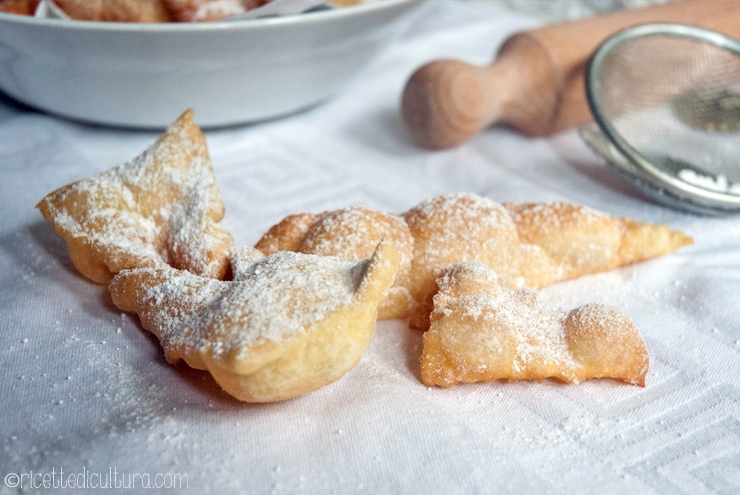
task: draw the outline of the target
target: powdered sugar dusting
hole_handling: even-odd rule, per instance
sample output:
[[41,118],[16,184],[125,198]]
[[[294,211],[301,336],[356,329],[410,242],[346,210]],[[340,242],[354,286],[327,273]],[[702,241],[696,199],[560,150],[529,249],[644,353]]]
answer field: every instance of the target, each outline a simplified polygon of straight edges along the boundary
[[[405,228],[404,220],[400,216],[389,214],[384,214],[362,207],[354,206],[328,214],[311,227],[311,235],[307,237],[301,249],[305,252],[326,255],[336,253],[363,253],[366,258],[370,254],[365,252],[373,249],[379,240],[378,236],[392,229],[399,230]],[[396,247],[400,252],[404,252],[400,245]]]
[[[469,193],[458,193],[433,197],[421,203],[407,212],[404,216],[415,239],[416,256],[414,260],[417,270],[422,269],[427,277],[431,277],[434,270],[462,261],[478,260],[494,268],[505,285],[516,286],[519,275],[519,245],[516,227],[506,209],[500,204],[489,199]],[[423,299],[417,295],[417,300]]]
[[562,202],[550,202],[544,203],[506,204],[510,214],[516,223],[520,223],[527,216],[535,218],[534,223],[543,225],[562,226],[569,223],[575,222],[589,224],[602,221],[610,216],[606,214],[581,205],[574,205]]
[[455,226],[461,230],[450,229],[445,233],[450,236],[458,236],[464,233],[473,237],[477,237],[481,231],[487,228],[498,228],[503,225],[512,224],[507,210],[502,205],[487,198],[470,193],[455,193],[445,195],[435,196],[419,204],[406,214],[407,218],[421,218],[441,217],[445,219],[450,218],[455,221]]
[[[488,327],[504,326],[514,338],[516,347],[513,370],[518,373],[528,369],[535,363],[539,366],[563,368],[570,368],[574,366],[565,338],[564,323],[567,314],[564,310],[543,305],[535,291],[526,288],[513,291],[499,286],[495,273],[479,262],[465,262],[457,265],[454,271],[446,273],[438,281],[440,292],[450,289],[453,282],[450,277],[462,277],[482,284],[485,291],[478,287],[469,289],[463,288],[453,289],[451,294],[435,299],[435,303],[455,299],[455,308],[465,316],[480,322]],[[459,295],[459,291],[470,292]]]
[[434,300],[435,308],[430,329],[425,337],[421,362],[422,378],[425,384],[448,386],[460,382],[556,378],[569,382],[595,377],[612,377],[643,386],[649,363],[647,351],[639,333],[626,316],[614,308],[599,304],[588,304],[569,312],[542,304],[536,292],[531,289],[510,290],[500,286],[491,270],[479,262],[463,262],[442,271],[438,279],[439,291]]
[[180,265],[187,267],[196,273],[206,274],[210,272],[208,253],[214,248],[215,240],[210,234],[207,213],[220,207],[213,204],[212,190],[215,186],[212,173],[207,172],[208,168],[198,164],[193,165],[199,171],[188,179],[182,186],[181,200],[173,205],[168,216],[169,222],[168,249],[176,254]]
[[350,303],[359,289],[367,269],[368,261],[353,261],[335,257],[324,257],[286,252],[279,252],[256,263],[241,272],[238,280],[226,282],[198,277],[187,272],[182,272],[148,289],[144,297],[144,304],[152,308],[152,329],[162,341],[163,345],[187,346],[197,352],[208,351],[217,355],[239,348],[248,347],[267,341],[279,342],[288,337],[304,331],[325,318],[329,312],[335,311]]
[[530,244],[541,248],[540,253],[529,252],[542,260],[544,269],[530,273],[528,282],[537,287],[549,284],[556,281],[572,278],[613,268],[621,264],[619,250],[624,238],[623,221],[587,207],[559,202],[536,204],[506,205],[516,225],[522,244]]
[[[152,147],[131,161],[91,178],[81,180],[52,192],[38,204],[44,215],[68,243],[71,255],[81,267],[103,264],[111,272],[107,275],[96,272],[83,274],[101,283],[122,269],[158,265],[164,262],[208,276],[218,276],[225,267],[225,255],[231,245],[231,237],[216,223],[223,215],[223,204],[216,185],[204,138],[193,122],[189,111],[177,120]],[[217,251],[224,256],[213,256]]]
[[509,293],[509,298],[505,297],[502,304],[508,308],[515,323],[515,334],[517,338],[517,356],[514,362],[514,370],[518,372],[536,363],[544,364],[545,367],[555,366],[561,369],[567,369],[574,366],[565,338],[564,323],[566,312],[561,309],[542,305],[535,292],[530,289],[521,289],[514,292]]

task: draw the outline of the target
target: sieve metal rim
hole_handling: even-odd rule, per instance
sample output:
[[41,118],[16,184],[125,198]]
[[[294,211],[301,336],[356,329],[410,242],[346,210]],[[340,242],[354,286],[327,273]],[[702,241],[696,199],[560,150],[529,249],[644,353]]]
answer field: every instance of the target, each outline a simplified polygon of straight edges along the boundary
[[614,145],[635,167],[644,172],[643,176],[652,179],[658,188],[670,191],[672,195],[679,198],[684,197],[689,201],[707,208],[728,212],[740,212],[740,196],[707,189],[686,182],[657,166],[625,140],[613,125],[601,106],[597,96],[602,88],[599,76],[605,60],[609,53],[621,44],[642,37],[654,35],[671,36],[684,39],[688,38],[703,42],[707,42],[719,48],[724,49],[740,57],[740,43],[727,36],[713,31],[684,24],[666,23],[651,23],[634,26],[616,33],[600,44],[588,62],[585,73],[585,82],[587,101],[596,122],[601,130]]

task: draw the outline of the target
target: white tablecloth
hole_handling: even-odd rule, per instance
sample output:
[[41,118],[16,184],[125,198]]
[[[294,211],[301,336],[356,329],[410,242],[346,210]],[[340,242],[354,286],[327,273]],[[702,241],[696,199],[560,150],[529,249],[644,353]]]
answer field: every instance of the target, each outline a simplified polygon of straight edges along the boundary
[[506,36],[536,21],[446,0],[434,0],[417,13],[406,34],[333,100],[310,111],[260,125],[206,132],[217,178],[227,206],[225,223],[239,243],[253,244],[267,228],[289,213],[335,209],[357,204],[394,212],[404,211],[427,197],[443,192],[470,191],[501,201],[569,201],[640,220],[668,224],[695,237],[696,244],[659,259],[542,289],[546,301],[568,308],[590,301],[612,304],[626,312],[641,329],[650,351],[651,367],[645,389],[600,379],[569,386],[555,381],[475,384],[443,389],[423,387],[419,379],[420,332],[409,330],[405,321],[379,322],[368,350],[355,369],[338,382],[301,398],[268,405],[246,405],[230,398],[203,372],[168,365],[156,340],[141,328],[135,316],[117,312],[104,288],[84,280],[71,265],[63,242],[33,207],[50,190],[131,159],[155,140],[158,133],[105,129],[61,120],[0,100],[0,384],[0,475],[0,493],[15,493],[12,484],[61,480],[72,475],[93,494],[102,486],[181,485],[198,494],[249,493],[739,493],[740,480],[740,219],[692,216],[651,204],[591,154],[573,130],[548,139],[529,139],[503,129],[491,129],[456,150],[428,152],[413,145],[399,117],[398,104],[403,83],[414,69],[432,58],[453,57],[481,63],[489,59]]

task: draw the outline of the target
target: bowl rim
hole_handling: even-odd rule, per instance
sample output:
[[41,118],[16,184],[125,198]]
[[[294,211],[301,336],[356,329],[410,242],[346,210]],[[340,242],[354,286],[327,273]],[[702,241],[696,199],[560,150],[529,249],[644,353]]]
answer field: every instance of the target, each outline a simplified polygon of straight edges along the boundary
[[140,23],[39,18],[32,16],[0,12],[0,23],[8,23],[41,27],[41,26],[65,30],[86,31],[147,33],[160,32],[213,32],[233,30],[266,28],[276,26],[309,24],[341,18],[353,17],[374,11],[382,10],[406,4],[419,3],[424,0],[378,0],[373,2],[346,7],[317,11],[305,14],[301,14],[229,21]]

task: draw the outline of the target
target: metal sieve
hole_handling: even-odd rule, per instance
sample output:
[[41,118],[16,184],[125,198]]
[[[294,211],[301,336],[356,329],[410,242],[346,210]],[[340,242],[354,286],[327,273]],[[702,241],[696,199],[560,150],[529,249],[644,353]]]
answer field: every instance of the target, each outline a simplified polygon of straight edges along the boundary
[[589,104],[597,125],[582,129],[580,134],[588,144],[653,198],[671,206],[700,213],[711,214],[740,212],[740,43],[716,32],[678,24],[647,24],[626,29],[606,40],[595,52],[586,71],[586,91]]

